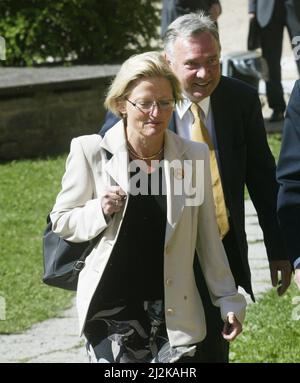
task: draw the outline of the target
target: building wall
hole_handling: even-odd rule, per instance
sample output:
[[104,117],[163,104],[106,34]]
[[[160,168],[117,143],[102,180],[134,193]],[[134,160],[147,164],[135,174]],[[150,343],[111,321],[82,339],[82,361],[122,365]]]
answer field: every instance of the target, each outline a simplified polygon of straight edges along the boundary
[[106,75],[102,77],[69,79],[65,81],[60,77],[60,81],[54,82],[49,77],[49,83],[44,76],[42,83],[35,78],[31,84],[15,86],[1,87],[0,92],[0,160],[41,157],[68,151],[71,139],[80,135],[97,133],[103,122],[105,114],[103,103],[107,87],[112,77]]

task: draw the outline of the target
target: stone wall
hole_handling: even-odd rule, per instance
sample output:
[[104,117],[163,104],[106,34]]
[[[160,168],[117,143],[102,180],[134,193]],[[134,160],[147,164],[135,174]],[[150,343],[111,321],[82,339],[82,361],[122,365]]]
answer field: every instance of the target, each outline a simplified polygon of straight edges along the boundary
[[83,67],[60,68],[0,68],[0,160],[9,160],[23,158],[41,157],[64,152],[69,150],[70,140],[74,137],[85,134],[97,133],[103,121],[105,113],[103,106],[104,97],[112,76],[117,72],[119,66],[81,66]]

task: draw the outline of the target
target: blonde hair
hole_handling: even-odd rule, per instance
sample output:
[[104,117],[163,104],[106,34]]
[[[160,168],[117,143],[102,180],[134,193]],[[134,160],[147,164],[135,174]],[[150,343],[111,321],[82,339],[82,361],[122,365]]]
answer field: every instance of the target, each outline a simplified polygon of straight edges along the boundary
[[122,115],[119,111],[119,107],[120,101],[124,101],[129,95],[135,82],[140,79],[146,77],[161,77],[166,78],[170,82],[172,89],[174,100],[177,101],[181,99],[181,86],[177,78],[170,68],[164,57],[160,52],[152,51],[132,56],[123,63],[119,71],[113,81],[108,91],[104,104],[104,106],[118,116],[122,117]]

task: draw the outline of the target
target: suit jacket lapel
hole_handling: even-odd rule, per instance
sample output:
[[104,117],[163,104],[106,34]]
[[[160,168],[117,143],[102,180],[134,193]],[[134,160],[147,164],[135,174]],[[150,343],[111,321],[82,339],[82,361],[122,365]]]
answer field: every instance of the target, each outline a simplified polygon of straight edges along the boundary
[[176,113],[177,112],[173,111],[171,119],[169,123],[168,129],[174,132],[175,133],[177,133],[176,124]]

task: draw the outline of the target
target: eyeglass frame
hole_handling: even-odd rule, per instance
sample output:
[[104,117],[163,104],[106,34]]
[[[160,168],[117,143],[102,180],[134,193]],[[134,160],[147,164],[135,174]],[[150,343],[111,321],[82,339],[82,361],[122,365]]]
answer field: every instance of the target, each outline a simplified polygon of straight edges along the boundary
[[[136,105],[139,103],[137,102],[133,102],[126,97],[125,100],[127,101],[133,106],[139,110],[143,113],[148,113],[152,111],[154,107],[155,106],[161,110],[166,111],[170,108],[174,108],[176,101],[175,99],[171,100],[152,101],[151,107],[148,109],[144,109],[140,106]],[[168,102],[172,101],[172,104],[165,108],[161,106],[161,102],[163,102],[164,101],[168,101]]]

